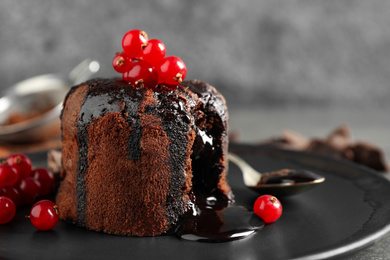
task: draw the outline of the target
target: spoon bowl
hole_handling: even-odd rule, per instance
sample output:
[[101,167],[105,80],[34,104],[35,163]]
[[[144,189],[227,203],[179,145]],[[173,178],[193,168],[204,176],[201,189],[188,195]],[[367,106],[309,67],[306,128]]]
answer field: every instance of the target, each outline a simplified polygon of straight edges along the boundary
[[314,181],[308,182],[293,183],[289,184],[288,183],[278,184],[265,184],[255,187],[257,186],[251,187],[247,187],[262,194],[269,194],[278,197],[283,197],[295,195],[309,190],[313,188],[318,184],[323,182],[326,179],[324,178],[318,180],[318,182]]
[[0,98],[0,142],[7,143],[21,143],[41,141],[49,139],[58,134],[60,127],[60,121],[59,117],[62,109],[62,102],[66,94],[69,90],[70,86],[81,83],[89,78],[99,70],[99,62],[87,59],[83,61],[73,69],[67,78],[60,74],[49,74],[38,76],[19,82],[7,90],[4,96]]
[[325,181],[325,178],[315,173],[304,170],[286,170],[286,169],[269,173],[261,174],[240,157],[232,153],[228,153],[228,159],[238,167],[242,172],[245,186],[262,194],[268,194],[280,197],[291,196],[311,189]]

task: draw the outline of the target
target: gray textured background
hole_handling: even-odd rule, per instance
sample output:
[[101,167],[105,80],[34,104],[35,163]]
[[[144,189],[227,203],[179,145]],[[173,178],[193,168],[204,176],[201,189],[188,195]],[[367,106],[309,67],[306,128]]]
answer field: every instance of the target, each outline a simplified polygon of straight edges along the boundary
[[[0,90],[23,79],[40,74],[56,72],[67,73],[84,58],[93,58],[99,60],[102,67],[100,76],[108,77],[117,76],[111,66],[111,61],[116,51],[120,51],[122,35],[132,28],[144,29],[151,38],[158,38],[166,44],[169,55],[179,56],[186,62],[188,69],[188,79],[195,78],[207,81],[215,86],[226,96],[231,114],[231,129],[242,131],[241,138],[245,141],[252,141],[278,134],[284,129],[289,128],[310,136],[316,135],[323,136],[342,123],[350,123],[358,137],[382,146],[389,157],[390,153],[389,131],[390,95],[390,1],[382,0],[182,0],[129,0],[0,0]],[[347,259],[389,259],[388,239]],[[272,109],[252,110],[253,105],[266,106]]]
[[63,1],[41,0],[2,0],[0,7],[0,73],[1,89],[27,77],[50,72],[67,72],[82,59],[90,57],[99,60],[102,64],[101,75],[107,77],[117,75],[111,67],[111,61],[115,52],[121,50],[121,40],[124,33],[133,28],[145,29],[150,38],[157,38],[166,43],[168,54],[181,57],[186,63],[189,71],[187,78],[202,79],[216,86],[227,98],[231,106],[262,104],[280,106],[306,103],[324,106],[339,104],[366,106],[389,106],[390,90],[390,1],[362,0],[285,0],[225,0],[192,1],[170,0],[149,1],[101,0],[69,0]]

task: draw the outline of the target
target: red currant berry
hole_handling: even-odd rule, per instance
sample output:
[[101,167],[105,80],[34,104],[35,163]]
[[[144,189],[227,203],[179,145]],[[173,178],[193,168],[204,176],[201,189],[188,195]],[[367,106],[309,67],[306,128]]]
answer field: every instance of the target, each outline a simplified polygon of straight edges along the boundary
[[12,167],[7,164],[4,164],[0,165],[0,187],[11,186],[15,185],[19,178],[19,175],[15,168]]
[[112,62],[113,67],[117,72],[122,73],[123,73],[129,70],[131,63],[131,58],[130,58],[124,53],[117,53]]
[[263,195],[258,198],[257,199],[254,204],[254,213],[263,219],[265,223],[271,223],[276,221],[281,216],[282,212],[282,206],[280,202],[276,197],[269,195]]
[[135,29],[130,31],[125,34],[122,40],[122,46],[124,51],[129,57],[134,58],[141,58],[143,53],[143,48],[146,47],[148,41],[148,37],[145,31]]
[[0,199],[0,224],[5,224],[11,221],[15,215],[16,211],[16,209],[15,205],[13,201],[7,197],[1,196]]
[[175,56],[169,56],[165,58],[164,58],[161,63],[158,70],[159,76],[159,83],[164,83],[170,85],[177,85],[185,79],[187,73],[187,69],[185,63],[179,58]]
[[17,206],[20,204],[21,200],[21,196],[20,192],[14,187],[8,186],[7,187],[3,187],[0,191],[0,196],[4,196],[9,198],[10,199],[14,202],[15,206]]
[[32,170],[32,163],[29,157],[26,156],[22,154],[13,154],[6,159],[6,161],[11,167],[15,168],[19,175],[19,179],[22,179],[29,176]]
[[40,230],[44,231],[49,230],[55,227],[58,222],[59,218],[59,211],[57,206],[54,202],[47,200],[41,200],[33,205],[32,209],[31,209],[29,218],[34,227]]
[[137,61],[134,61],[129,71],[123,74],[123,80],[130,82],[132,85],[142,87],[148,88],[152,88],[156,86],[158,81],[158,74],[155,68],[150,64],[145,61],[141,60]]
[[153,65],[157,66],[165,56],[166,53],[166,49],[164,43],[159,40],[155,39],[153,39],[148,41],[146,46],[143,50],[143,59]]
[[35,202],[37,197],[40,192],[40,190],[41,186],[39,182],[31,177],[28,177],[21,180],[18,187],[17,187],[21,194],[21,202],[24,204],[31,204]]
[[54,184],[55,178],[53,173],[49,170],[45,168],[40,167],[34,169],[31,174],[31,177],[39,182],[41,186],[40,191],[38,195],[41,196],[45,196],[49,194]]

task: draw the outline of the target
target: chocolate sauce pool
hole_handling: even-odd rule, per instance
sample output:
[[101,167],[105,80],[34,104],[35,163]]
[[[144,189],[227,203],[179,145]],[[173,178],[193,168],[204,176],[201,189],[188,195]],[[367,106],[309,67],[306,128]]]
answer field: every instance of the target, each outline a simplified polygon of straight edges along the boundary
[[226,242],[245,238],[253,234],[258,230],[262,229],[264,225],[263,221],[249,209],[241,206],[231,205],[224,209],[216,209],[212,207],[202,207],[197,209],[195,214],[187,217],[184,221],[178,228],[176,234],[182,239],[201,242]]

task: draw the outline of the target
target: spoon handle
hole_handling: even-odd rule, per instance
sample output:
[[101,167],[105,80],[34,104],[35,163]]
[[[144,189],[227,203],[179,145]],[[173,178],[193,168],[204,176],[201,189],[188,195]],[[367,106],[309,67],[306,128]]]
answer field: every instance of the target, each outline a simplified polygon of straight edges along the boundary
[[262,174],[257,171],[241,158],[238,156],[234,154],[229,152],[228,155],[228,159],[238,167],[242,172],[245,185],[249,187],[256,186],[262,177]]
[[69,77],[70,82],[74,85],[76,85],[85,81],[91,77],[91,75],[92,75],[99,71],[100,67],[100,66],[99,62],[90,59],[86,59],[79,64],[70,72],[68,77]]

